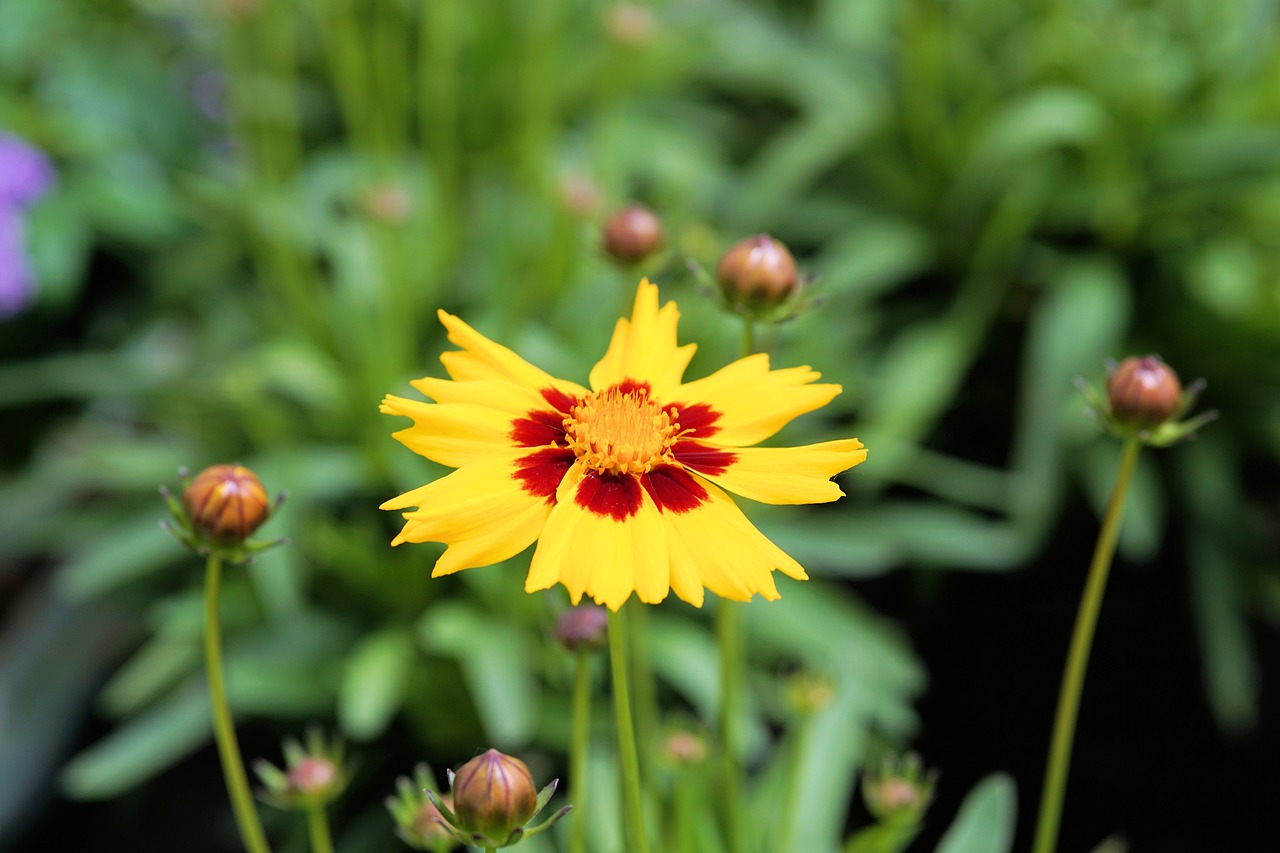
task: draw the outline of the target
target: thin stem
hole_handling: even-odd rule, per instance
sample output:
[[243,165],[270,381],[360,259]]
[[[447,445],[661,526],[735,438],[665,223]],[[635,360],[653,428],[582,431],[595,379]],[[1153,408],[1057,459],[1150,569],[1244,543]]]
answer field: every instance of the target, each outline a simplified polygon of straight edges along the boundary
[[221,570],[221,557],[213,552],[207,559],[205,593],[205,659],[215,738],[218,747],[225,780],[242,843],[248,853],[270,853],[270,849],[253,803],[227,700],[223,669],[219,611],[219,594]]
[[777,850],[796,850],[795,837],[798,828],[797,821],[805,756],[808,750],[813,724],[813,713],[804,713],[799,720],[796,727],[792,754],[790,760],[788,787],[783,800],[778,824],[779,830]]
[[741,356],[745,357],[755,352],[755,325],[753,319],[749,316],[745,316],[744,319],[741,343]]
[[627,850],[631,853],[649,853],[642,804],[638,756],[633,725],[626,652],[626,619],[622,612],[608,614],[608,633],[619,760],[623,778],[624,807],[627,831]]
[[569,853],[587,853],[587,826],[589,787],[587,776],[587,761],[590,743],[591,682],[590,677],[590,654],[585,651],[578,651],[575,656],[575,676],[572,705],[572,739],[570,757],[570,802],[575,806],[570,825]]
[[1125,500],[1140,448],[1138,439],[1126,440],[1120,465],[1095,548],[1087,582],[1077,616],[1058,704],[1032,853],[1053,853],[1056,847],[1079,703],[1093,637],[1122,518]]
[[741,693],[743,657],[740,617],[740,608],[736,602],[723,600],[717,610],[715,624],[721,659],[721,697],[719,719],[720,765],[720,790],[728,853],[737,853],[741,850],[739,764],[736,752],[736,728],[734,723]]
[[322,806],[307,809],[308,825],[312,853],[333,853],[333,846],[329,827],[325,811]]
[[656,684],[652,667],[649,640],[649,610],[645,608],[634,608],[628,614],[628,648],[634,685],[634,700],[637,743],[645,748],[640,753],[642,776],[648,767],[647,751],[653,747],[659,715]]

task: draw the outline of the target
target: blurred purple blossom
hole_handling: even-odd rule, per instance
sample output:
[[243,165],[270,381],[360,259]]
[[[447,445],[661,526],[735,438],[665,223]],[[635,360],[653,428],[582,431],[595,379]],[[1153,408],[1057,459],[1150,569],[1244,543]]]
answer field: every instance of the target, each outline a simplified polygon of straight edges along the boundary
[[23,249],[23,223],[20,213],[10,206],[0,205],[0,321],[6,320],[20,312],[30,299],[34,283],[32,273]]
[[7,320],[21,311],[30,300],[35,285],[33,273],[25,251],[24,238],[25,227],[23,209],[39,200],[51,189],[56,175],[52,163],[42,151],[11,135],[0,133],[0,321]]
[[0,133],[0,206],[4,207],[29,205],[40,199],[51,188],[55,178],[55,171],[48,157],[40,150],[13,136]]

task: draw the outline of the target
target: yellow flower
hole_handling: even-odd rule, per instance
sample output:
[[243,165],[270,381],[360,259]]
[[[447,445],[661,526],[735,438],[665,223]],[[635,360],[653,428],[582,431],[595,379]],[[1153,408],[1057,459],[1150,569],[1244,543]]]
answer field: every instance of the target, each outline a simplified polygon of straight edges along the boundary
[[635,592],[643,603],[659,603],[671,592],[698,607],[707,588],[728,599],[778,598],[772,571],[805,580],[805,570],[755,528],[725,491],[774,505],[832,502],[844,494],[830,478],[864,460],[867,452],[856,438],[790,448],[753,448],[799,415],[822,407],[842,390],[835,384],[813,384],[821,375],[805,366],[771,371],[767,354],[749,355],[702,379],[684,383],[682,377],[696,346],[676,344],[678,309],[673,301],[659,308],[657,287],[644,279],[639,286],[631,319],[619,319],[606,354],[589,373],[589,389],[547,374],[442,310],[438,315],[458,349],[440,357],[452,381],[426,377],[411,383],[434,404],[387,395],[380,411],[412,418],[414,425],[394,434],[409,449],[457,471],[381,504],[387,511],[415,507],[393,543],[434,541],[448,544],[433,570],[433,577],[507,560],[537,541],[525,587],[529,593],[563,583],[575,604],[585,594],[616,611]]

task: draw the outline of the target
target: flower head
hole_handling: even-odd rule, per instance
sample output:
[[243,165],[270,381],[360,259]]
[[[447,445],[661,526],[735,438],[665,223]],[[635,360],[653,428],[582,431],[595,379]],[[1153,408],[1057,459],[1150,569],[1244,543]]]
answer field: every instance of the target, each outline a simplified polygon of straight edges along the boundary
[[1217,411],[1208,411],[1192,417],[1185,418],[1205,385],[1204,379],[1197,380],[1184,389],[1175,371],[1155,355],[1127,358],[1118,364],[1111,361],[1104,394],[1100,394],[1081,378],[1076,381],[1085,396],[1089,414],[1114,435],[1123,438],[1134,438],[1151,446],[1166,446],[1193,436],[1201,426],[1217,417]]
[[605,224],[603,234],[603,245],[607,253],[615,260],[624,264],[636,263],[661,248],[664,238],[661,220],[652,211],[638,204],[632,204],[610,217]]
[[241,465],[222,464],[208,467],[191,479],[182,468],[183,487],[179,499],[166,487],[159,488],[172,517],[172,523],[161,521],[162,526],[183,544],[204,557],[215,552],[230,563],[243,563],[264,550],[282,544],[283,540],[260,542],[247,538],[285,501],[282,493],[270,502],[261,482],[253,471]]
[[558,616],[554,630],[554,636],[566,649],[573,652],[597,650],[607,645],[607,616],[605,610],[597,606],[584,604],[566,610]]
[[405,510],[406,523],[392,543],[437,541],[449,545],[432,572],[435,577],[506,560],[537,541],[525,586],[529,593],[563,583],[575,604],[585,594],[616,611],[634,592],[645,603],[661,602],[670,592],[700,607],[706,588],[729,599],[778,598],[773,571],[804,580],[804,568],[757,531],[726,492],[773,504],[833,502],[844,494],[830,478],[864,460],[866,452],[855,438],[798,447],[753,448],[799,415],[820,408],[841,392],[838,385],[814,383],[821,375],[807,367],[772,370],[764,353],[745,357],[704,378],[686,383],[682,377],[696,346],[676,344],[677,308],[673,302],[659,308],[657,286],[641,281],[631,318],[619,320],[605,356],[590,370],[589,388],[550,376],[442,310],[439,317],[460,349],[441,355],[451,380],[424,378],[411,383],[435,403],[387,396],[381,411],[413,418],[414,425],[394,435],[410,449],[457,471],[384,503],[382,509]]
[[303,810],[325,806],[339,796],[347,786],[348,776],[344,768],[344,746],[339,740],[329,742],[318,728],[309,731],[306,746],[294,739],[284,741],[285,768],[281,769],[262,759],[255,762],[254,769],[264,786],[260,796],[265,801],[279,808],[291,810]]
[[459,842],[487,848],[510,846],[545,831],[572,808],[566,805],[536,828],[528,823],[543,810],[556,790],[558,780],[554,780],[540,791],[535,788],[528,768],[523,761],[490,748],[449,775],[453,806],[428,788],[426,794],[443,819],[441,825]]

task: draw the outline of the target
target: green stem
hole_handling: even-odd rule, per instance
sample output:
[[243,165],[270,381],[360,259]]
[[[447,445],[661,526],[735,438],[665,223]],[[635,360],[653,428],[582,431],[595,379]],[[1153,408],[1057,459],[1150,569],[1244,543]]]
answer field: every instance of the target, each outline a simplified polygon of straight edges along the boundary
[[1077,616],[1057,709],[1033,849],[1033,853],[1053,853],[1056,847],[1079,703],[1093,637],[1122,518],[1126,495],[1138,457],[1140,442],[1132,438],[1127,440],[1094,552],[1087,582]]
[[635,608],[628,613],[628,648],[634,685],[635,720],[638,745],[644,748],[640,750],[642,776],[649,765],[647,761],[648,753],[654,746],[659,715],[656,685],[652,667],[649,640],[649,610],[645,608]]
[[715,624],[721,659],[721,697],[719,717],[720,767],[720,794],[726,834],[726,848],[729,853],[739,853],[741,847],[739,774],[740,768],[736,751],[736,729],[734,722],[740,698],[743,662],[740,616],[740,608],[736,602],[723,600],[717,611]]
[[237,826],[244,846],[248,853],[270,853],[270,849],[253,803],[227,700],[223,669],[219,609],[219,593],[221,574],[221,557],[213,552],[207,559],[205,593],[205,647],[206,667],[215,738],[219,750],[223,771]]
[[795,732],[794,748],[791,756],[788,789],[785,793],[778,822],[779,830],[777,850],[795,850],[795,836],[798,828],[797,823],[805,756],[808,750],[813,724],[813,715],[805,712],[798,722]]
[[333,846],[329,827],[324,807],[312,807],[307,810],[308,826],[312,853],[333,853]]
[[580,650],[575,656],[575,675],[572,704],[572,739],[570,757],[570,802],[575,806],[570,826],[569,853],[587,853],[587,827],[589,787],[587,776],[587,761],[590,744],[591,683],[590,676],[590,653]]
[[626,652],[626,619],[622,612],[608,614],[608,633],[619,760],[622,775],[627,834],[627,850],[631,853],[649,853],[642,804],[638,756],[633,725]]
[[748,315],[744,320],[741,343],[741,356],[745,357],[755,352],[755,325],[753,319]]

